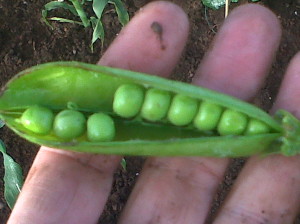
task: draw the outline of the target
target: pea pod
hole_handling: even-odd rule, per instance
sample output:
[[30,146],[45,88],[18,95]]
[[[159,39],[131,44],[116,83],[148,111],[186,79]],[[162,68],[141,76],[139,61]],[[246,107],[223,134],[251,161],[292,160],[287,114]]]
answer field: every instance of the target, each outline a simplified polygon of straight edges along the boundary
[[[195,156],[232,157],[249,156],[255,154],[262,154],[279,153],[289,156],[297,154],[300,148],[300,122],[287,111],[279,111],[274,118],[255,106],[226,95],[196,86],[153,76],[130,71],[78,62],[55,62],[35,66],[20,72],[2,88],[0,95],[0,118],[5,121],[8,127],[24,138],[34,143],[57,148],[91,153],[154,156]],[[38,120],[48,121],[39,125]],[[77,118],[73,118],[72,114],[76,114]]]

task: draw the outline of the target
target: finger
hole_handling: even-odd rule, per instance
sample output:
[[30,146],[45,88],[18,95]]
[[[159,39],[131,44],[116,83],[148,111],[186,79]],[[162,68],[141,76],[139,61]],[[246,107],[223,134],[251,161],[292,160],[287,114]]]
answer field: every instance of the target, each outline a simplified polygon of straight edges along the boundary
[[[95,223],[100,215],[111,189],[112,178],[114,169],[118,164],[120,157],[106,156],[99,156],[68,152],[54,149],[44,148],[38,154],[30,171],[27,179],[8,223],[91,223]],[[166,75],[172,70],[180,55],[187,37],[188,29],[188,22],[184,13],[177,7],[172,4],[165,2],[156,2],[146,7],[135,17],[121,33],[108,50],[100,61],[100,64],[137,70],[149,73]],[[160,38],[150,25],[155,21],[161,25],[163,30]],[[178,21],[176,24],[169,21]],[[127,52],[122,55],[121,52]]]
[[188,21],[182,10],[178,7],[167,2],[161,2],[157,1],[148,5],[148,7],[142,8],[136,19],[131,21],[127,28],[131,30],[129,31],[120,33],[109,50],[110,53],[103,56],[100,62],[112,67],[113,67],[117,64],[119,68],[125,68],[136,71],[148,73],[165,77],[169,76],[180,58],[181,54],[188,36]]
[[[215,222],[224,224],[231,223],[246,223],[292,223],[299,210],[300,206],[300,156],[288,157],[276,155],[264,158],[258,157],[254,157],[249,160],[242,171],[228,198],[226,203]],[[300,119],[300,104],[299,97],[300,91],[299,87],[300,79],[300,53],[298,53],[291,62],[286,73],[273,110],[282,109],[286,109],[292,112]]]
[[[218,185],[222,181],[224,172],[228,164],[228,159],[206,158],[152,158],[147,161],[136,185],[129,199],[119,223],[203,223],[209,210]],[[236,9],[228,18],[225,22],[215,40],[215,43],[212,49],[205,57],[194,79],[194,83],[203,85],[218,90],[235,95],[241,90],[238,96],[246,100],[252,99],[265,77],[265,72],[269,64],[266,67],[265,63],[270,63],[274,52],[273,47],[278,45],[280,33],[279,26],[275,16],[268,10],[259,6],[249,5]],[[234,61],[237,61],[249,69],[253,63],[259,68],[242,73],[241,70],[235,65]],[[219,83],[225,83],[229,80],[234,91],[222,88]],[[247,27],[241,32],[235,32],[240,26]],[[242,43],[241,39],[247,40],[247,43],[241,47]],[[272,29],[264,29],[270,26],[275,27]],[[260,51],[269,52],[260,55]],[[251,54],[253,59],[248,61]],[[210,79],[212,75],[216,80]],[[231,72],[226,72],[227,68]],[[250,82],[243,82],[247,80]]]
[[291,61],[283,80],[277,99],[272,109],[272,113],[274,113],[278,110],[280,109],[284,109],[291,112],[293,114],[298,118],[300,118],[300,112],[299,108],[300,104],[299,91],[300,75],[300,64],[299,66],[300,58],[300,52],[297,53]]
[[[249,100],[249,96],[255,96],[258,87],[262,84],[271,65],[274,56],[279,44],[280,32],[279,24],[274,15],[269,11],[264,8],[250,4],[242,7],[238,10],[232,11],[231,15],[230,26],[224,26],[221,31],[222,35],[218,35],[215,40],[214,47],[208,56],[204,58],[198,70],[201,75],[194,78],[194,82],[203,86],[229,94],[244,100]],[[220,79],[220,76],[227,77]]]

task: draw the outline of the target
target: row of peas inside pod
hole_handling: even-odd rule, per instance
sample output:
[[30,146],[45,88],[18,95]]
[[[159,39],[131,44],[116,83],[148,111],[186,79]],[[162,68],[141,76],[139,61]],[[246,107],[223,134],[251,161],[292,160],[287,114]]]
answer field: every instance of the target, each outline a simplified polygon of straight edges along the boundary
[[[150,88],[146,89],[140,85],[132,84],[123,84],[117,90],[114,95],[112,113],[124,119],[131,119],[136,117],[140,117],[149,122],[161,122],[180,127],[191,126],[195,129],[204,132],[209,131],[217,133],[219,135],[253,135],[258,134],[267,133],[271,130],[267,125],[257,119],[249,118],[243,113],[214,104],[207,101],[202,101],[180,94],[176,94],[155,88]],[[20,121],[25,128],[37,134],[46,135],[52,132],[58,137],[64,140],[71,140],[86,134],[88,140],[92,142],[98,142],[113,141],[116,132],[114,121],[110,115],[100,112],[87,116],[83,113],[79,111],[69,109],[63,110],[56,114],[51,110],[45,107],[39,106],[33,106],[24,111],[21,117]]]
[[33,132],[42,135],[46,135],[53,131],[56,136],[64,140],[70,140],[81,136],[86,133],[89,141],[97,142],[98,141],[110,141],[114,138],[115,134],[115,128],[113,119],[109,115],[99,112],[100,113],[95,113],[86,118],[84,114],[78,111],[69,109],[63,110],[55,115],[54,115],[53,111],[45,107],[37,106],[32,106],[25,111],[21,116],[20,121],[24,127]]
[[145,90],[142,86],[130,84],[119,86],[115,94],[113,108],[114,112],[120,116],[126,118],[140,116],[144,119],[153,122],[158,122],[166,119],[170,124],[177,126],[186,126],[192,124],[197,130],[204,131],[215,131],[220,135],[250,135],[267,133],[271,130],[266,124],[256,119],[250,119],[243,113],[229,109],[224,108],[218,105],[205,101],[200,102],[196,99],[180,94],[173,94],[167,91],[151,88]]

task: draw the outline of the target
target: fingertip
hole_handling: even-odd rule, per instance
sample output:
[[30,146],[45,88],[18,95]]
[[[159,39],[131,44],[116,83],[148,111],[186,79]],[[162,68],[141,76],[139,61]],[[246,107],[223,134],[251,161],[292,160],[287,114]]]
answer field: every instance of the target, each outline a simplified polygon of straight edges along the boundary
[[241,18],[245,24],[249,24],[252,23],[256,26],[252,26],[248,28],[254,32],[256,30],[252,30],[256,28],[260,29],[261,31],[265,31],[271,32],[278,37],[280,37],[281,33],[281,27],[280,22],[275,14],[268,8],[264,6],[257,4],[245,4],[236,8],[230,13],[225,22],[231,21],[232,20],[236,20],[237,18]]
[[206,54],[196,74],[194,81],[198,84],[238,97],[244,100],[248,100],[254,97],[259,88],[261,87],[267,74],[280,42],[281,30],[279,22],[275,15],[267,8],[255,4],[246,4],[233,10],[225,21],[214,40],[213,46],[210,51]]
[[[157,10],[159,14],[163,14],[168,17],[170,15],[179,15],[178,20],[181,16],[182,21],[180,21],[178,22],[188,23],[188,18],[186,14],[182,8],[178,5],[169,1],[152,1],[140,9],[140,11],[145,11],[150,10],[148,11]],[[179,24],[178,24],[179,26],[181,25]]]
[[300,118],[300,108],[299,110],[300,102],[300,97],[299,99],[300,91],[300,87],[299,89],[300,81],[300,50],[292,59],[289,64],[285,74],[275,102],[271,112],[273,113],[277,111],[279,109],[284,109],[289,111],[297,117]]
[[172,3],[164,1],[156,1],[150,3],[141,9],[131,20],[114,41],[101,59],[99,64],[127,69],[164,76],[168,76],[175,66],[179,59],[188,36],[189,24],[187,16],[180,7]]

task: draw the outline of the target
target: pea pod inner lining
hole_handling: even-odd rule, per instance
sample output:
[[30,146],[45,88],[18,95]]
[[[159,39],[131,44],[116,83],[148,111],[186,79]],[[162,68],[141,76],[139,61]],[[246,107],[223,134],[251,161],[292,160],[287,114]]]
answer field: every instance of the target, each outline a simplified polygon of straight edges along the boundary
[[192,85],[139,73],[112,68],[76,62],[58,62],[54,63],[49,63],[30,68],[18,74],[15,78],[11,80],[3,90],[0,102],[0,111],[7,110],[23,110],[33,105],[39,105],[47,107],[54,110],[60,110],[65,109],[67,104],[71,102],[77,106],[79,111],[94,112],[102,111],[110,113],[112,107],[114,94],[120,85],[127,84],[135,84],[142,85],[146,88],[154,87],[158,89],[167,91],[176,94],[178,90],[181,94],[201,100],[205,100],[230,109],[236,110],[256,119],[265,121],[274,130],[281,131],[282,129],[278,123],[266,113],[249,104],[226,95]]

